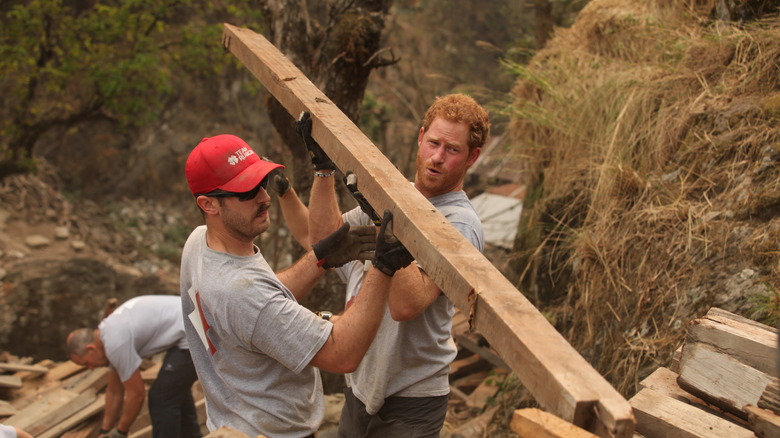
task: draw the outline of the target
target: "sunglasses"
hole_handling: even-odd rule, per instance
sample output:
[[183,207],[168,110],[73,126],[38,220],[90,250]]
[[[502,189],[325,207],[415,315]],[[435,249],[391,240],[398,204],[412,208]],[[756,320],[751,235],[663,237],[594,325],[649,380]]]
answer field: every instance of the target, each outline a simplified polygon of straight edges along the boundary
[[239,193],[226,191],[219,189],[217,189],[207,193],[198,193],[194,194],[195,197],[200,196],[204,196],[224,198],[229,197],[237,197],[239,201],[243,202],[253,200],[257,195],[261,188],[266,190],[269,182],[269,178],[267,175],[256,187],[249,191]]

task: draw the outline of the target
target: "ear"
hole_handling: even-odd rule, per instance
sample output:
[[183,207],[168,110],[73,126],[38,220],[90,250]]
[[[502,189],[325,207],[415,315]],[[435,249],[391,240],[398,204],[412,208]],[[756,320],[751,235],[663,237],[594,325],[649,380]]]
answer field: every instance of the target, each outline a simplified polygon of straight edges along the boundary
[[207,214],[216,215],[219,211],[219,204],[218,199],[214,197],[204,196],[199,196],[196,198],[196,202],[201,209]]
[[467,167],[471,167],[476,161],[480,155],[481,153],[481,148],[474,148],[469,154],[469,158],[467,161]]
[[418,134],[418,140],[417,138],[418,147],[421,145],[425,131],[425,127],[421,127]]

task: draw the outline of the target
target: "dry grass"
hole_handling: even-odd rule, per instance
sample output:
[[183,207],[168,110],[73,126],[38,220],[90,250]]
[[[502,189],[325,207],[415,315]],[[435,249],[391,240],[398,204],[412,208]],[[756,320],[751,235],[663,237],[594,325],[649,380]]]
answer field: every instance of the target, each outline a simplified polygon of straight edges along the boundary
[[[681,340],[688,322],[714,305],[743,313],[749,308],[749,297],[765,290],[777,290],[780,266],[777,248],[780,206],[778,159],[780,154],[780,27],[777,17],[740,26],[711,22],[702,17],[706,2],[657,2],[604,0],[590,2],[571,29],[561,30],[529,66],[514,66],[520,77],[515,89],[514,121],[509,131],[518,152],[528,160],[529,197],[525,207],[527,229],[517,259],[518,282],[578,350],[627,397],[635,393],[638,382],[657,366],[667,364]],[[736,279],[747,276],[750,280],[733,287]],[[735,287],[742,296],[723,295]]]

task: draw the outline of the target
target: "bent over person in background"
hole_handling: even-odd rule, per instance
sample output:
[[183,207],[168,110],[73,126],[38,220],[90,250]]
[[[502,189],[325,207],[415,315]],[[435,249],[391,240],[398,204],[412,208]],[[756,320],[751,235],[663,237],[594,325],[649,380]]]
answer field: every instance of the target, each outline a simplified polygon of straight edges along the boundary
[[[245,141],[233,135],[218,135],[201,141],[188,156],[185,172],[188,184],[205,222],[191,233],[183,247],[181,271],[181,300],[191,352],[207,401],[207,427],[212,431],[224,426],[236,429],[250,436],[302,438],[315,435],[325,414],[319,368],[336,373],[351,372],[357,367],[375,334],[385,307],[391,274],[412,262],[408,252],[391,234],[392,216],[388,211],[386,224],[376,236],[375,227],[352,227],[346,224],[312,245],[312,249],[288,269],[274,273],[254,240],[269,228],[270,198],[266,190],[271,172],[282,166],[261,159]],[[330,267],[338,267],[351,260],[370,260],[379,268],[367,271],[365,284],[371,287],[338,319],[324,319],[298,303]]]
[[197,377],[189,351],[184,329],[180,300],[178,296],[146,295],[133,298],[125,302],[100,322],[97,329],[81,328],[70,333],[67,339],[67,347],[71,360],[90,369],[102,366],[110,366],[106,394],[106,402],[99,438],[124,438],[142,408],[146,392],[139,368],[143,358],[166,352],[161,369],[149,391],[149,410],[154,438],[200,438],[201,434],[191,389]]
[[[345,403],[339,425],[339,436],[347,438],[370,437],[438,437],[446,416],[449,391],[449,365],[458,353],[451,333],[454,306],[417,262],[393,275],[388,302],[376,338],[357,369],[346,377]],[[490,125],[487,112],[473,99],[463,94],[451,94],[436,99],[426,112],[417,138],[416,174],[413,186],[470,242],[481,251],[484,246],[482,223],[463,189],[464,179],[467,171],[477,159],[488,138]],[[353,226],[375,223],[378,217],[370,206],[362,205],[340,216],[332,175],[333,165],[311,136],[311,123],[304,113],[298,124],[298,129],[311,153],[313,164],[321,178],[315,178],[310,197],[309,210],[309,235],[313,240],[347,223]],[[366,283],[366,266],[362,263],[351,262],[336,270],[346,283],[346,309],[363,294],[371,291],[371,285]]]

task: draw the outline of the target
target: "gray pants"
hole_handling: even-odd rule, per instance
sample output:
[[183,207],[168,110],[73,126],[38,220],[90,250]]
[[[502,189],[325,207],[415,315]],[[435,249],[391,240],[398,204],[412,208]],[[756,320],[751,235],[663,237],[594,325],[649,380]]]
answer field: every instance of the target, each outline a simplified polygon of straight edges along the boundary
[[353,395],[351,388],[345,388],[345,403],[343,408],[339,425],[339,438],[438,438],[446,416],[449,395],[434,397],[388,397],[379,412],[374,415],[370,415],[366,412],[365,405]]

